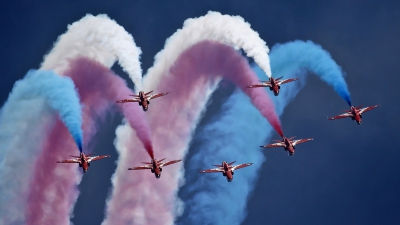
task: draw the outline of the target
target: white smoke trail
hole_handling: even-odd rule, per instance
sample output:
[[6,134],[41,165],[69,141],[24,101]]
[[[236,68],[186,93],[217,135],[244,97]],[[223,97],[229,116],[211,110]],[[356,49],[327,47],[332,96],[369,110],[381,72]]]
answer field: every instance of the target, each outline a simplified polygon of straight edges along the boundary
[[141,90],[142,72],[139,61],[141,50],[135,43],[132,36],[122,27],[105,15],[101,15],[95,16],[91,15],[87,15],[80,20],[68,26],[68,31],[59,37],[53,48],[45,58],[40,69],[48,70],[52,70],[61,75],[69,66],[69,60],[81,56],[97,61],[110,69],[117,59],[119,63],[125,72],[127,72],[134,83],[137,90]]
[[145,90],[151,90],[157,86],[161,76],[175,61],[182,52],[193,45],[204,40],[212,40],[229,45],[237,49],[243,49],[247,56],[252,58],[265,73],[269,77],[271,77],[270,61],[268,56],[269,50],[265,41],[261,39],[256,31],[252,30],[249,23],[245,22],[243,18],[239,16],[222,15],[221,13],[211,11],[204,16],[197,18],[192,18],[185,21],[182,29],[178,29],[174,34],[167,39],[164,49],[155,56],[154,66],[149,69],[143,80]]

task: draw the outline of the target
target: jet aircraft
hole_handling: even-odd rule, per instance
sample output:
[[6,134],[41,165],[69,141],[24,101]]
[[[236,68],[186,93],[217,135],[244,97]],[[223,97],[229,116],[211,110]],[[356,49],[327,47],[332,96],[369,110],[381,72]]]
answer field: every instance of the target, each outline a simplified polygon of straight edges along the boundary
[[224,162],[223,160],[222,165],[212,165],[214,166],[218,167],[217,168],[200,171],[202,173],[209,173],[218,172],[222,172],[222,175],[226,177],[228,182],[230,182],[233,180],[234,170],[240,169],[251,165],[254,163],[249,163],[236,165],[232,166],[232,164],[236,162],[237,161],[235,161],[228,163],[225,160]]
[[84,173],[86,173],[88,170],[89,165],[90,167],[90,162],[93,161],[99,160],[101,159],[110,157],[109,155],[95,156],[91,157],[90,154],[85,155],[83,152],[79,154],[81,155],[79,156],[74,156],[70,155],[71,157],[75,157],[73,159],[69,159],[60,161],[57,161],[57,163],[79,163],[79,167],[82,167]]
[[168,94],[170,92],[155,94],[149,95],[154,91],[152,91],[145,93],[142,90],[141,92],[140,90],[139,95],[129,95],[134,97],[132,98],[115,101],[118,103],[134,102],[138,102],[141,107],[142,105],[143,110],[146,111],[148,110],[148,107],[150,103],[150,100],[153,99],[163,96]]
[[293,155],[295,151],[295,146],[302,143],[313,140],[313,138],[312,138],[293,140],[296,137],[287,138],[284,136],[283,135],[282,140],[274,140],[276,143],[271,144],[262,146],[259,147],[268,148],[282,147],[286,150],[284,151],[288,151],[289,156],[293,156]]
[[176,163],[182,161],[181,159],[177,160],[174,160],[166,162],[161,162],[167,158],[165,158],[157,161],[156,159],[152,159],[151,162],[142,162],[143,164],[147,164],[145,165],[132,168],[128,168],[128,170],[137,170],[150,169],[152,173],[154,173],[156,178],[158,179],[160,178],[163,167]]
[[350,110],[345,110],[346,112],[337,116],[331,117],[333,118],[328,118],[328,120],[343,119],[341,118],[351,117],[352,120],[355,120],[358,125],[360,125],[362,120],[362,114],[373,109],[381,105],[373,105],[375,106],[371,106],[360,109],[362,106],[355,107],[353,106],[350,107]]
[[273,91],[274,95],[277,96],[279,95],[280,85],[294,81],[298,80],[298,78],[292,78],[283,80],[279,80],[284,77],[281,77],[274,79],[272,76],[271,78],[270,76],[269,81],[259,81],[264,83],[260,84],[258,84],[247,86],[249,88],[265,87],[269,87],[270,90]]

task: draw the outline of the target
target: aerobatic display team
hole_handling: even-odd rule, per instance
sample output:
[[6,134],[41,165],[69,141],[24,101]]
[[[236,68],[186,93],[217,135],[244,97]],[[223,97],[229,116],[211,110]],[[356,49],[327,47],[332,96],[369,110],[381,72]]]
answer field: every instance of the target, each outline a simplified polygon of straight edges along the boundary
[[[183,27],[174,33],[166,42],[164,48],[157,55],[153,66],[143,76],[140,61],[141,50],[136,45],[132,36],[115,21],[105,15],[88,15],[68,26],[68,30],[60,36],[38,69],[29,70],[23,79],[16,82],[8,99],[3,106],[0,118],[2,140],[0,144],[0,186],[2,193],[0,200],[0,224],[69,224],[74,205],[79,195],[78,185],[87,173],[96,173],[95,168],[88,170],[93,162],[99,165],[110,156],[94,154],[88,144],[92,141],[97,132],[98,122],[104,120],[110,108],[117,108],[124,117],[123,124],[116,129],[115,149],[118,153],[117,168],[112,178],[112,189],[107,200],[103,225],[142,224],[173,224],[180,215],[184,204],[177,194],[184,181],[184,174],[189,172],[191,176],[203,176],[206,180],[213,176],[221,176],[219,182],[239,182],[246,191],[254,180],[262,162],[257,151],[248,151],[246,161],[238,152],[236,161],[229,160],[227,155],[219,155],[220,161],[209,162],[205,156],[199,155],[206,163],[214,163],[212,168],[183,169],[183,164],[195,129],[212,94],[217,88],[221,81],[231,82],[237,89],[224,104],[230,104],[232,111],[227,111],[226,116],[205,126],[204,130],[213,129],[223,134],[227,123],[255,123],[263,130],[254,136],[260,143],[245,144],[247,149],[274,148],[295,157],[297,145],[314,140],[308,136],[296,139],[283,131],[279,117],[287,103],[274,104],[276,98],[293,98],[304,85],[307,72],[316,75],[339,95],[349,107],[344,113],[328,118],[330,120],[349,118],[360,126],[363,114],[379,106],[354,106],[341,68],[321,46],[310,41],[296,41],[275,45],[270,51],[265,42],[242,17],[210,12],[201,17],[186,20]],[[212,217],[208,217],[208,205],[212,199],[207,201],[191,201],[190,214],[201,214],[205,224],[212,224]],[[134,91],[127,87],[126,81],[110,70],[116,61],[128,75],[134,85]],[[202,195],[202,190],[207,184],[196,181],[191,187],[194,197]],[[247,99],[254,105],[255,111],[242,111],[239,104]],[[272,128],[277,139],[269,143],[262,142]],[[239,140],[232,140],[232,154],[240,150]],[[236,197],[240,203],[247,201],[248,190]],[[228,213],[240,214],[245,208],[244,203]],[[204,155],[218,153],[204,145]],[[253,114],[260,114],[264,121],[252,121]],[[210,137],[203,142],[219,142],[218,137]],[[184,224],[190,224],[195,218],[189,215]],[[234,178],[241,172],[247,172],[245,176]],[[298,147],[306,150],[308,143]],[[223,218],[214,224],[223,224]],[[17,162],[19,170],[12,168]],[[236,119],[227,119],[234,114]],[[162,184],[159,179],[169,181]],[[207,176],[201,173],[215,173]],[[255,62],[250,64],[248,58]]]

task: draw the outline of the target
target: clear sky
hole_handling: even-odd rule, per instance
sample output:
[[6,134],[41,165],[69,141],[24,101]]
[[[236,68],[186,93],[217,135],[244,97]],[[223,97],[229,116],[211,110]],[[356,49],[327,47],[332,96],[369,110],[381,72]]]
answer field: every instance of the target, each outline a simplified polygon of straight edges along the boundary
[[[359,126],[349,119],[334,121],[325,120],[327,116],[333,116],[348,108],[347,104],[329,87],[315,76],[311,76],[306,86],[286,109],[281,119],[286,135],[300,137],[313,137],[314,141],[298,148],[294,157],[289,157],[281,150],[265,150],[267,161],[262,165],[256,187],[249,199],[247,217],[242,224],[400,224],[400,181],[398,131],[400,127],[398,100],[400,77],[399,53],[400,49],[400,1],[357,1],[349,0],[325,1],[179,1],[111,1],[100,0],[70,1],[52,1],[38,0],[22,3],[11,1],[0,3],[1,15],[0,58],[3,71],[0,86],[0,99],[5,102],[15,81],[23,77],[29,69],[38,68],[44,56],[52,47],[58,36],[66,31],[67,25],[82,18],[86,14],[106,14],[126,29],[134,38],[136,43],[143,51],[141,61],[144,72],[152,65],[155,54],[163,48],[166,39],[181,27],[185,19],[202,16],[210,10],[243,17],[269,46],[294,40],[311,40],[326,49],[347,74],[346,79],[354,104],[367,106],[377,104],[381,107],[365,114],[363,124]],[[110,179],[115,169],[114,160],[104,160],[101,165],[93,164],[90,172],[84,175],[81,185],[81,194],[76,204],[72,221],[76,224],[100,224],[103,219],[106,198],[111,186]],[[94,149],[96,154],[111,154],[114,159],[118,157],[114,149],[115,127],[122,121],[118,115],[103,123],[99,137]],[[118,67],[114,67],[116,72],[122,76],[128,78]],[[219,107],[216,103],[210,107]]]

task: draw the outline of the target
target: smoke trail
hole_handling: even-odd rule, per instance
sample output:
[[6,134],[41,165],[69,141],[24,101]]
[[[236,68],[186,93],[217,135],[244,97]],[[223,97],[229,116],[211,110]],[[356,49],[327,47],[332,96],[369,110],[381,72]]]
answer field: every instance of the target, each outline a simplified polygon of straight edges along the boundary
[[[62,129],[56,126],[53,131],[37,164],[31,186],[31,190],[26,211],[28,224],[58,224],[64,221],[69,222],[69,217],[78,194],[77,186],[81,179],[81,175],[78,171],[76,165],[62,165],[54,163],[50,163],[67,157],[71,150],[68,144]],[[73,79],[79,91],[83,104],[89,107],[84,107],[85,123],[84,121],[85,139],[88,144],[96,132],[95,119],[104,117],[108,108],[112,105],[115,106],[115,100],[133,93],[126,85],[125,81],[112,73],[109,69],[98,63],[86,58],[79,58],[70,62],[71,69],[64,73]],[[151,146],[149,129],[146,121],[144,118],[144,113],[138,105],[134,104],[118,104],[120,109],[131,125],[146,141],[142,143],[152,151]],[[152,152],[148,152],[151,157]]]
[[[271,74],[269,66],[268,49],[263,40],[259,38],[258,34],[251,29],[248,23],[245,23],[243,19],[239,17],[233,17],[214,12],[209,12],[206,16],[195,19],[190,19],[186,21],[182,30],[178,30],[175,34],[170,37],[166,43],[164,50],[158,53],[155,58],[155,66],[149,70],[145,80],[145,84],[146,90],[154,90],[158,85],[164,75],[178,58],[180,54],[192,45],[204,40],[215,40],[232,46],[237,49],[243,49],[249,57],[253,57],[256,62],[260,64],[269,77]],[[121,193],[131,192],[130,188],[137,182],[143,185],[143,175],[139,174],[136,180],[132,179],[126,179],[129,174],[121,167],[132,161],[136,157],[141,158],[132,154],[127,155],[127,146],[136,147],[130,143],[136,143],[136,139],[125,140],[131,131],[126,127],[118,128],[118,133],[123,139],[116,143],[120,152],[121,158],[125,158],[119,162],[116,174],[113,178],[114,191],[109,202],[107,204],[108,209],[107,217],[104,223],[116,224],[112,221],[132,221],[134,216],[133,215],[119,216],[118,209],[124,210],[125,205],[129,208],[135,208],[132,213],[136,215],[141,215],[135,222],[139,224],[149,222],[159,221],[162,223],[167,223],[164,221],[172,221],[171,205],[166,199],[165,204],[153,204],[153,201],[146,202],[151,207],[153,212],[161,216],[146,216],[142,215],[145,209],[142,199],[149,193],[138,196],[137,201],[124,203],[113,200],[116,199],[129,199]],[[193,86],[189,92],[188,99],[196,93],[202,95],[207,99],[217,83],[217,80],[199,81],[199,87]],[[200,110],[196,111],[198,112],[185,114],[183,119],[195,118],[199,118]],[[174,135],[171,139],[177,143],[181,142],[180,136],[187,137],[188,133],[183,133],[180,135]],[[173,188],[178,186],[176,182],[172,182],[168,187],[169,193],[174,193]],[[204,106],[205,101],[191,104],[200,109]],[[157,135],[165,135],[172,136],[169,130],[164,130]],[[160,112],[164,112],[165,109],[172,110],[174,105],[166,105]],[[177,128],[190,133],[191,127],[179,127]],[[158,187],[154,180],[146,181],[149,185]],[[171,117],[175,117],[174,112],[168,117],[164,117],[165,121],[169,121]],[[180,175],[179,173],[173,180],[178,182]],[[182,150],[185,149],[185,145],[177,144]],[[179,109],[185,104],[183,103],[176,104]],[[154,191],[151,199],[157,198]],[[184,112],[185,108],[175,113]],[[150,110],[150,114],[157,110]],[[122,182],[123,176],[126,180]],[[187,110],[192,106],[187,106]],[[163,199],[163,195],[158,197]],[[171,98],[171,92],[168,97]]]
[[243,17],[237,16],[223,15],[218,12],[209,11],[206,15],[198,18],[187,19],[184,23],[183,28],[175,32],[172,36],[167,39],[164,49],[155,56],[155,62],[153,67],[148,70],[147,76],[144,77],[145,86],[150,90],[154,89],[160,81],[162,74],[176,61],[180,54],[191,46],[199,42],[206,40],[211,40],[230,45],[236,49],[243,49],[248,57],[252,57],[257,64],[261,67],[268,77],[270,77],[271,73],[268,54],[269,50],[264,41],[259,37],[258,33],[251,29],[250,24],[244,21]]
[[35,70],[29,72],[26,78],[29,85],[35,85],[41,86],[38,90],[44,96],[46,100],[50,105],[53,108],[58,112],[61,120],[65,125],[68,129],[72,136],[80,152],[82,152],[82,142],[83,136],[81,127],[82,123],[81,107],[79,102],[79,98],[72,80],[66,77],[61,77],[51,71],[33,71]]
[[[191,158],[187,159],[186,185],[182,188],[180,195],[186,202],[185,214],[177,221],[181,224],[240,224],[246,216],[246,202],[256,183],[258,171],[264,159],[263,151],[257,146],[265,142],[265,136],[269,141],[272,129],[264,129],[265,121],[261,119],[260,114],[248,103],[249,99],[237,90],[224,104],[220,114],[214,116],[211,122],[197,131],[190,151],[196,152]],[[270,55],[272,72],[278,76],[299,77],[300,80],[284,86],[279,97],[273,99],[278,113],[282,114],[286,105],[295,97],[305,84],[308,70],[325,80],[333,80],[332,76],[337,76],[337,79],[342,80],[340,68],[331,58],[329,54],[319,46],[310,41],[306,42],[296,41],[272,47]],[[215,175],[193,176],[200,170],[209,168],[211,164],[219,163],[224,160],[229,161],[238,160],[238,163],[254,162],[252,166],[235,173],[235,180],[230,184],[219,174]],[[265,76],[259,67],[254,67],[259,77]],[[214,137],[218,137],[218,141],[214,141]],[[253,147],[248,146],[252,142]]]
[[69,68],[69,60],[79,57],[85,57],[98,62],[109,68],[112,66],[117,59],[124,71],[128,73],[135,85],[137,90],[142,90],[141,85],[142,73],[139,60],[141,51],[136,45],[132,37],[123,27],[119,25],[113,20],[104,15],[93,16],[88,14],[80,20],[68,26],[68,31],[59,37],[53,48],[47,56],[42,64],[42,69],[47,70],[52,70],[59,74],[63,74],[63,72]]
[[[67,71],[66,75],[76,80],[75,82],[88,91],[97,92],[101,92],[105,99],[114,103],[117,100],[127,98],[134,93],[128,88],[126,82],[121,78],[117,76],[110,70],[99,63],[86,58],[78,58],[71,62],[71,70]],[[139,139],[142,143],[150,157],[154,158],[151,140],[151,135],[150,128],[145,117],[145,113],[137,103],[125,103],[123,104],[117,104],[117,107],[127,120],[129,124],[136,132]],[[78,79],[78,75],[85,76]],[[94,101],[93,104],[97,104]]]
[[[2,110],[0,121],[2,129],[0,136],[1,161],[0,172],[1,170],[0,185],[1,192],[9,194],[0,200],[0,205],[4,206],[5,210],[0,215],[3,221],[9,223],[22,220],[19,216],[14,216],[13,211],[18,209],[23,203],[23,197],[28,190],[26,185],[23,185],[27,180],[32,167],[31,163],[20,163],[29,160],[34,161],[37,153],[42,145],[42,135],[46,135],[48,127],[52,124],[52,120],[46,120],[43,116],[47,118],[52,118],[52,111],[47,109],[46,103],[54,110],[58,112],[60,118],[68,129],[79,149],[81,149],[82,143],[82,132],[81,127],[82,121],[79,100],[73,83],[69,78],[61,77],[50,71],[42,71],[30,70],[23,80],[17,81],[9,98]],[[10,201],[17,201],[19,204],[10,204]],[[25,153],[21,153],[21,148],[28,151]]]
[[[291,68],[306,68],[318,76],[329,85],[332,86],[339,96],[345,100],[350,107],[352,105],[349,91],[343,76],[345,75],[338,64],[331,58],[330,54],[319,45],[316,44],[311,41],[303,41],[298,40],[283,44],[278,44],[273,47],[276,51],[282,52],[278,55],[270,55],[270,57],[275,57],[274,61],[285,64],[276,64],[275,67],[286,67],[287,70],[291,70]],[[301,55],[306,51],[307,55]],[[292,63],[285,63],[289,60]],[[289,59],[282,59],[287,58]]]
[[[193,46],[181,54],[169,71],[165,71],[162,81],[155,91],[170,91],[168,98],[156,101],[148,113],[150,125],[153,131],[153,140],[154,148],[158,150],[158,157],[173,159],[180,159],[184,156],[193,131],[198,121],[202,111],[210,95],[222,77],[232,81],[238,86],[246,91],[244,92],[253,98],[253,103],[279,132],[280,128],[279,119],[275,114],[273,105],[265,91],[261,89],[250,89],[244,88],[250,83],[257,81],[257,78],[248,65],[246,60],[230,46],[210,41],[203,41]],[[170,166],[163,171],[162,179],[158,180],[152,178],[150,173],[145,171],[136,172],[128,171],[120,166],[130,163],[138,163],[144,159],[134,153],[129,153],[125,150],[136,147],[135,139],[128,138],[130,133],[129,129],[120,126],[117,131],[118,140],[116,145],[120,155],[117,171],[113,179],[114,188],[111,198],[107,204],[107,218],[103,224],[125,224],[134,221],[138,224],[172,224],[174,211],[172,204],[182,175],[179,171],[179,165]],[[147,211],[139,220],[136,216],[143,212]]]
[[[59,127],[54,128],[55,117],[45,104],[44,99],[32,97],[28,100],[14,99],[11,95],[8,102],[2,110],[0,123],[4,125],[12,124],[19,131],[5,130],[0,130],[0,138],[9,140],[10,144],[3,142],[5,150],[0,152],[4,172],[0,174],[2,178],[9,174],[16,174],[13,179],[0,179],[5,185],[0,184],[1,192],[10,194],[0,197],[0,204],[6,206],[7,210],[0,210],[0,223],[25,223],[23,208],[28,194],[28,185],[25,185],[31,176],[36,158],[41,154],[45,157],[39,160],[50,158],[52,163],[55,155],[40,153],[43,145],[42,138],[49,136],[48,132]],[[120,26],[113,21],[102,15],[95,17],[89,15],[70,26],[68,31],[60,36],[52,51],[46,56],[42,66],[42,70],[51,70],[61,75],[69,68],[70,60],[83,55],[110,68],[117,58],[120,64],[135,82],[136,87],[141,87],[141,72],[139,60],[140,49],[136,47],[131,36]],[[76,184],[80,182],[80,174],[75,170],[62,169],[58,166],[53,173],[66,177]],[[51,198],[51,193],[57,195],[56,191],[48,191],[47,197]],[[12,109],[11,105],[23,109],[17,112]],[[58,191],[65,191],[69,187],[59,187]],[[49,204],[46,208],[58,208],[54,204]],[[62,204],[68,202],[67,205],[73,206],[66,200],[56,204]],[[89,122],[90,116],[86,115],[84,119]],[[48,171],[41,171],[42,175],[46,176]],[[14,164],[18,164],[19,170],[15,170]],[[64,149],[71,150],[72,146],[68,146]],[[63,133],[64,137],[68,140],[68,135]],[[66,141],[61,138],[60,145]],[[29,115],[24,115],[25,111],[29,111]],[[60,151],[65,148],[58,146]],[[55,126],[62,126],[58,122]],[[8,151],[16,149],[19,151]]]

